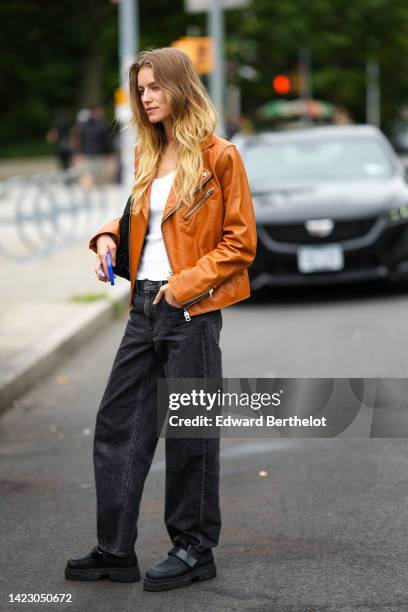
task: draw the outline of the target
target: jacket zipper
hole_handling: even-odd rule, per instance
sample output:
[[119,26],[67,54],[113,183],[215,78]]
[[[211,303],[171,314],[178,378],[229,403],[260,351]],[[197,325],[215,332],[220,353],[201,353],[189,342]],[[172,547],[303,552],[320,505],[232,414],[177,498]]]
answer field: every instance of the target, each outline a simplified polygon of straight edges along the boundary
[[[169,211],[166,216],[162,219],[162,223],[180,208],[184,203],[183,200],[176,205],[176,207]],[[193,194],[193,196],[209,181],[212,176],[212,173],[209,173],[209,174],[200,184],[195,190]]]
[[200,294],[191,300],[190,300],[184,304],[184,316],[187,322],[191,320],[191,318],[187,309],[187,307],[191,306],[202,299],[203,298],[208,295],[212,298],[212,293],[213,295],[214,288],[212,288]]
[[207,293],[211,297],[214,290],[214,288],[212,288],[198,295],[184,303],[184,306],[190,306],[194,303],[198,301],[207,295]]
[[184,216],[185,219],[189,218],[192,214],[194,214],[199,207],[203,204],[214,191],[214,188],[210,188],[202,198],[195,204],[193,208],[188,211]]

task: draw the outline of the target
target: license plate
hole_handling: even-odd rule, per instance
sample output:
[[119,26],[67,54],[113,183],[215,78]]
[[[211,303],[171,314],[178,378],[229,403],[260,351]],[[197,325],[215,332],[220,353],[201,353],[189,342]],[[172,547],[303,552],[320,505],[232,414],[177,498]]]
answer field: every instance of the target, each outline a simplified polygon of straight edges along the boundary
[[338,271],[344,269],[344,259],[343,250],[340,245],[332,244],[332,245],[313,247],[306,246],[298,248],[297,257],[298,268],[300,272],[305,274],[320,271]]

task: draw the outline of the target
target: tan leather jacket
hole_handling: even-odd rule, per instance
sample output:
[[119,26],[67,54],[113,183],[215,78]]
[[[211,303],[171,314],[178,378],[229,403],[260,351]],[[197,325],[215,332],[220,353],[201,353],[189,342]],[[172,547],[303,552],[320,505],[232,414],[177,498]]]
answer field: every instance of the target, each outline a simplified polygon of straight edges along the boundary
[[[168,280],[177,302],[185,309],[185,318],[228,306],[251,296],[247,268],[255,258],[257,237],[254,213],[247,177],[240,155],[235,145],[213,134],[201,143],[204,166],[203,174],[191,208],[176,202],[174,188],[172,187],[164,209],[162,221],[162,234],[173,274]],[[130,216],[130,234],[129,238],[131,286],[129,308],[132,304],[135,281],[148,223],[150,187],[144,205],[139,214]],[[120,242],[119,217],[107,223],[90,239],[89,248],[96,252],[96,238],[105,233],[111,234]]]

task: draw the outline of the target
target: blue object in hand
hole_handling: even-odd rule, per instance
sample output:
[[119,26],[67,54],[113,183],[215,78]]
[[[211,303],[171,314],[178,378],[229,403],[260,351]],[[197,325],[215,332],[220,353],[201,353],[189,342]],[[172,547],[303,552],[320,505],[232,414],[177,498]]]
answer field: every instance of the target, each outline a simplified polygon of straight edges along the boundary
[[107,265],[108,269],[109,277],[111,285],[114,285],[114,276],[112,264],[111,255],[109,251],[108,250],[106,257],[107,261]]

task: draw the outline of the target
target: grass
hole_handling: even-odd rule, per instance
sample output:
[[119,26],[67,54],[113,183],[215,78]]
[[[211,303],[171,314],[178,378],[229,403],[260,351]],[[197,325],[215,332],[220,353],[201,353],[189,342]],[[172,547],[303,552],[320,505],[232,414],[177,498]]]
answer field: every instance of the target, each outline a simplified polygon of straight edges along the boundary
[[109,296],[105,294],[101,293],[88,293],[84,294],[78,294],[70,296],[67,300],[78,303],[93,303],[101,300],[108,299],[112,302],[112,306],[114,315],[114,318],[121,318],[126,314],[128,309],[126,304],[122,301],[115,301]]
[[123,302],[115,302],[113,303],[114,317],[118,319],[122,317],[127,313],[128,309],[125,303]]
[[106,299],[106,295],[102,293],[87,293],[85,294],[79,294],[73,295],[69,298],[67,298],[71,301],[79,303],[93,303],[93,302],[101,300]]
[[16,142],[15,144],[3,145],[0,155],[0,159],[3,160],[18,158],[38,157],[45,156],[54,156],[54,148],[44,140],[42,141]]

